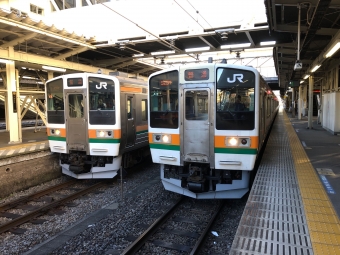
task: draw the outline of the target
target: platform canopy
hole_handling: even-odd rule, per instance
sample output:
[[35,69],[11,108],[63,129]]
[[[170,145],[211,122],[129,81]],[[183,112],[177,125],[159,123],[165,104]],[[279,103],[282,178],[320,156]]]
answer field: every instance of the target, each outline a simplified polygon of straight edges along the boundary
[[[55,62],[50,63],[55,66],[65,68],[69,72],[81,70],[83,66],[78,68],[74,63],[91,66],[103,69],[104,73],[108,70],[114,70],[147,76],[156,71],[178,64],[205,61],[211,56],[215,61],[220,61],[225,57],[229,63],[249,65],[259,67],[264,76],[271,77],[276,75],[273,66],[271,47],[259,45],[261,41],[269,41],[273,39],[269,34],[265,6],[262,0],[239,0],[231,5],[229,1],[217,0],[207,1],[193,0],[189,1],[177,0],[149,1],[127,0],[125,1],[112,1],[76,8],[53,12],[40,20],[28,13],[24,13],[13,8],[9,10],[0,9],[0,35],[3,47],[13,46],[15,51],[52,58]],[[33,64],[41,65],[39,61],[26,60],[23,56],[16,56],[17,66],[30,65],[33,69]],[[4,57],[4,52],[0,57]]]
[[[119,1],[83,1],[87,6],[56,11],[40,19],[14,8],[10,10],[0,9],[0,58],[15,60],[17,67],[26,67],[24,75],[46,77],[46,73],[42,71],[42,66],[47,64],[66,69],[66,72],[85,71],[93,72],[100,69],[104,73],[119,71],[147,77],[153,72],[176,65],[206,61],[211,56],[216,63],[226,58],[228,63],[254,66],[266,77],[273,78],[278,77],[279,88],[287,88],[290,82],[302,80],[304,75],[320,62],[322,66],[314,75],[318,77],[324,69],[337,59],[337,55],[326,59],[323,53],[338,41],[338,24],[340,0],[309,1],[301,5],[300,34],[298,32],[299,0],[240,0],[236,1],[216,0],[207,1],[195,0],[150,0],[146,1],[134,0],[121,0]],[[298,59],[297,52],[301,53],[298,61],[303,64],[300,70],[293,70]],[[8,54],[8,47],[13,47],[14,53]],[[302,40],[298,48],[298,34]]]

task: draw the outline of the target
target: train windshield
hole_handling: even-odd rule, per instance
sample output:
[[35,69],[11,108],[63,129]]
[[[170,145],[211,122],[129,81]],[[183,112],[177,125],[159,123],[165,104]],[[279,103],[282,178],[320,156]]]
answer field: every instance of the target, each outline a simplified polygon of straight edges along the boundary
[[99,124],[108,125],[113,125],[116,123],[115,110],[115,95],[114,91],[115,85],[113,80],[97,77],[89,77],[89,120],[90,124],[95,125]]
[[253,130],[255,126],[255,85],[256,81],[254,72],[244,70],[228,68],[218,68],[217,71],[216,102],[216,129],[221,130]]
[[54,80],[46,83],[47,103],[47,119],[48,123],[61,124],[65,123],[64,116],[64,107],[63,86],[63,79],[61,78],[56,80]]
[[178,71],[171,71],[169,72],[160,74],[152,77],[149,82],[150,104],[150,126],[153,128],[163,128],[178,129]]

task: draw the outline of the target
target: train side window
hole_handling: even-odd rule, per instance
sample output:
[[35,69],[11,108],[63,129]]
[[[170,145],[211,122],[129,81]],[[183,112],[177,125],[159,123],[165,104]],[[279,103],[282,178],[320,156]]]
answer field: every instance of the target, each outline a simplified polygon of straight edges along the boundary
[[46,101],[47,109],[47,119],[48,123],[52,123],[59,124],[65,123],[64,114],[64,106],[63,85],[63,79],[61,78],[46,83],[47,103]]
[[150,127],[155,128],[166,128],[177,129],[179,125],[178,113],[179,89],[179,73],[176,69],[176,71],[171,71],[154,76],[150,78],[149,83],[149,100],[148,104],[150,116],[146,116],[150,121]]
[[141,109],[142,117],[142,121],[146,121],[148,120],[147,111],[147,100],[145,99],[141,101]]
[[132,99],[130,96],[127,100],[127,107],[126,105],[127,113],[127,118],[130,119],[132,118]]

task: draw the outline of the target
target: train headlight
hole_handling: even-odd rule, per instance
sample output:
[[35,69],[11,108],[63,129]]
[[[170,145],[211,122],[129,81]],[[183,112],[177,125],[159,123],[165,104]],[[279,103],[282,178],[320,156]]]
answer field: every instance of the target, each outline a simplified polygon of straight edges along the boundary
[[170,136],[168,135],[164,135],[162,136],[162,140],[164,143],[168,143],[170,140]]
[[238,142],[239,141],[235,138],[233,137],[229,139],[229,144],[232,146],[236,146]]
[[113,135],[113,131],[111,130],[96,130],[96,137],[104,138],[105,137],[112,137]]
[[153,142],[160,143],[171,143],[171,135],[167,134],[154,134],[153,137]]
[[51,135],[60,136],[61,131],[59,130],[61,129],[51,129],[50,131]]
[[227,147],[250,147],[250,138],[248,137],[226,137],[225,143]]

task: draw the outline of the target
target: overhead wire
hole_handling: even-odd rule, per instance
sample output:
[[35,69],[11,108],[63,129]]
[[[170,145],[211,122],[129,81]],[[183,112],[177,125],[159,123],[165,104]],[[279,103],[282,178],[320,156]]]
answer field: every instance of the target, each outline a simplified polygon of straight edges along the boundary
[[[194,20],[196,21],[198,25],[200,25],[204,32],[205,28],[197,21],[199,20],[195,20],[195,18],[182,6],[175,0],[173,1],[186,13]],[[211,27],[209,28],[213,28],[210,24],[200,13],[191,3],[189,0],[186,1],[189,3],[189,4],[202,19]],[[211,38],[212,38],[220,45],[221,45],[219,41],[211,35],[210,34]]]
[[[196,21],[199,26],[204,29],[204,27],[197,21],[199,20],[195,20],[195,18],[182,6],[175,0],[173,1],[188,15],[194,20]],[[196,12],[197,13],[200,15],[198,10],[197,10],[191,5],[189,1],[188,2],[193,8]]]
[[[180,52],[182,52],[182,50],[173,45],[167,41],[156,35],[139,25],[122,14],[116,11],[110,7],[100,1],[101,4],[110,10],[123,18],[127,20],[133,24],[134,24],[139,28],[145,32],[153,36],[162,42],[162,44],[174,50],[176,50]],[[196,58],[191,55],[187,53],[185,53],[189,56],[194,58]]]

